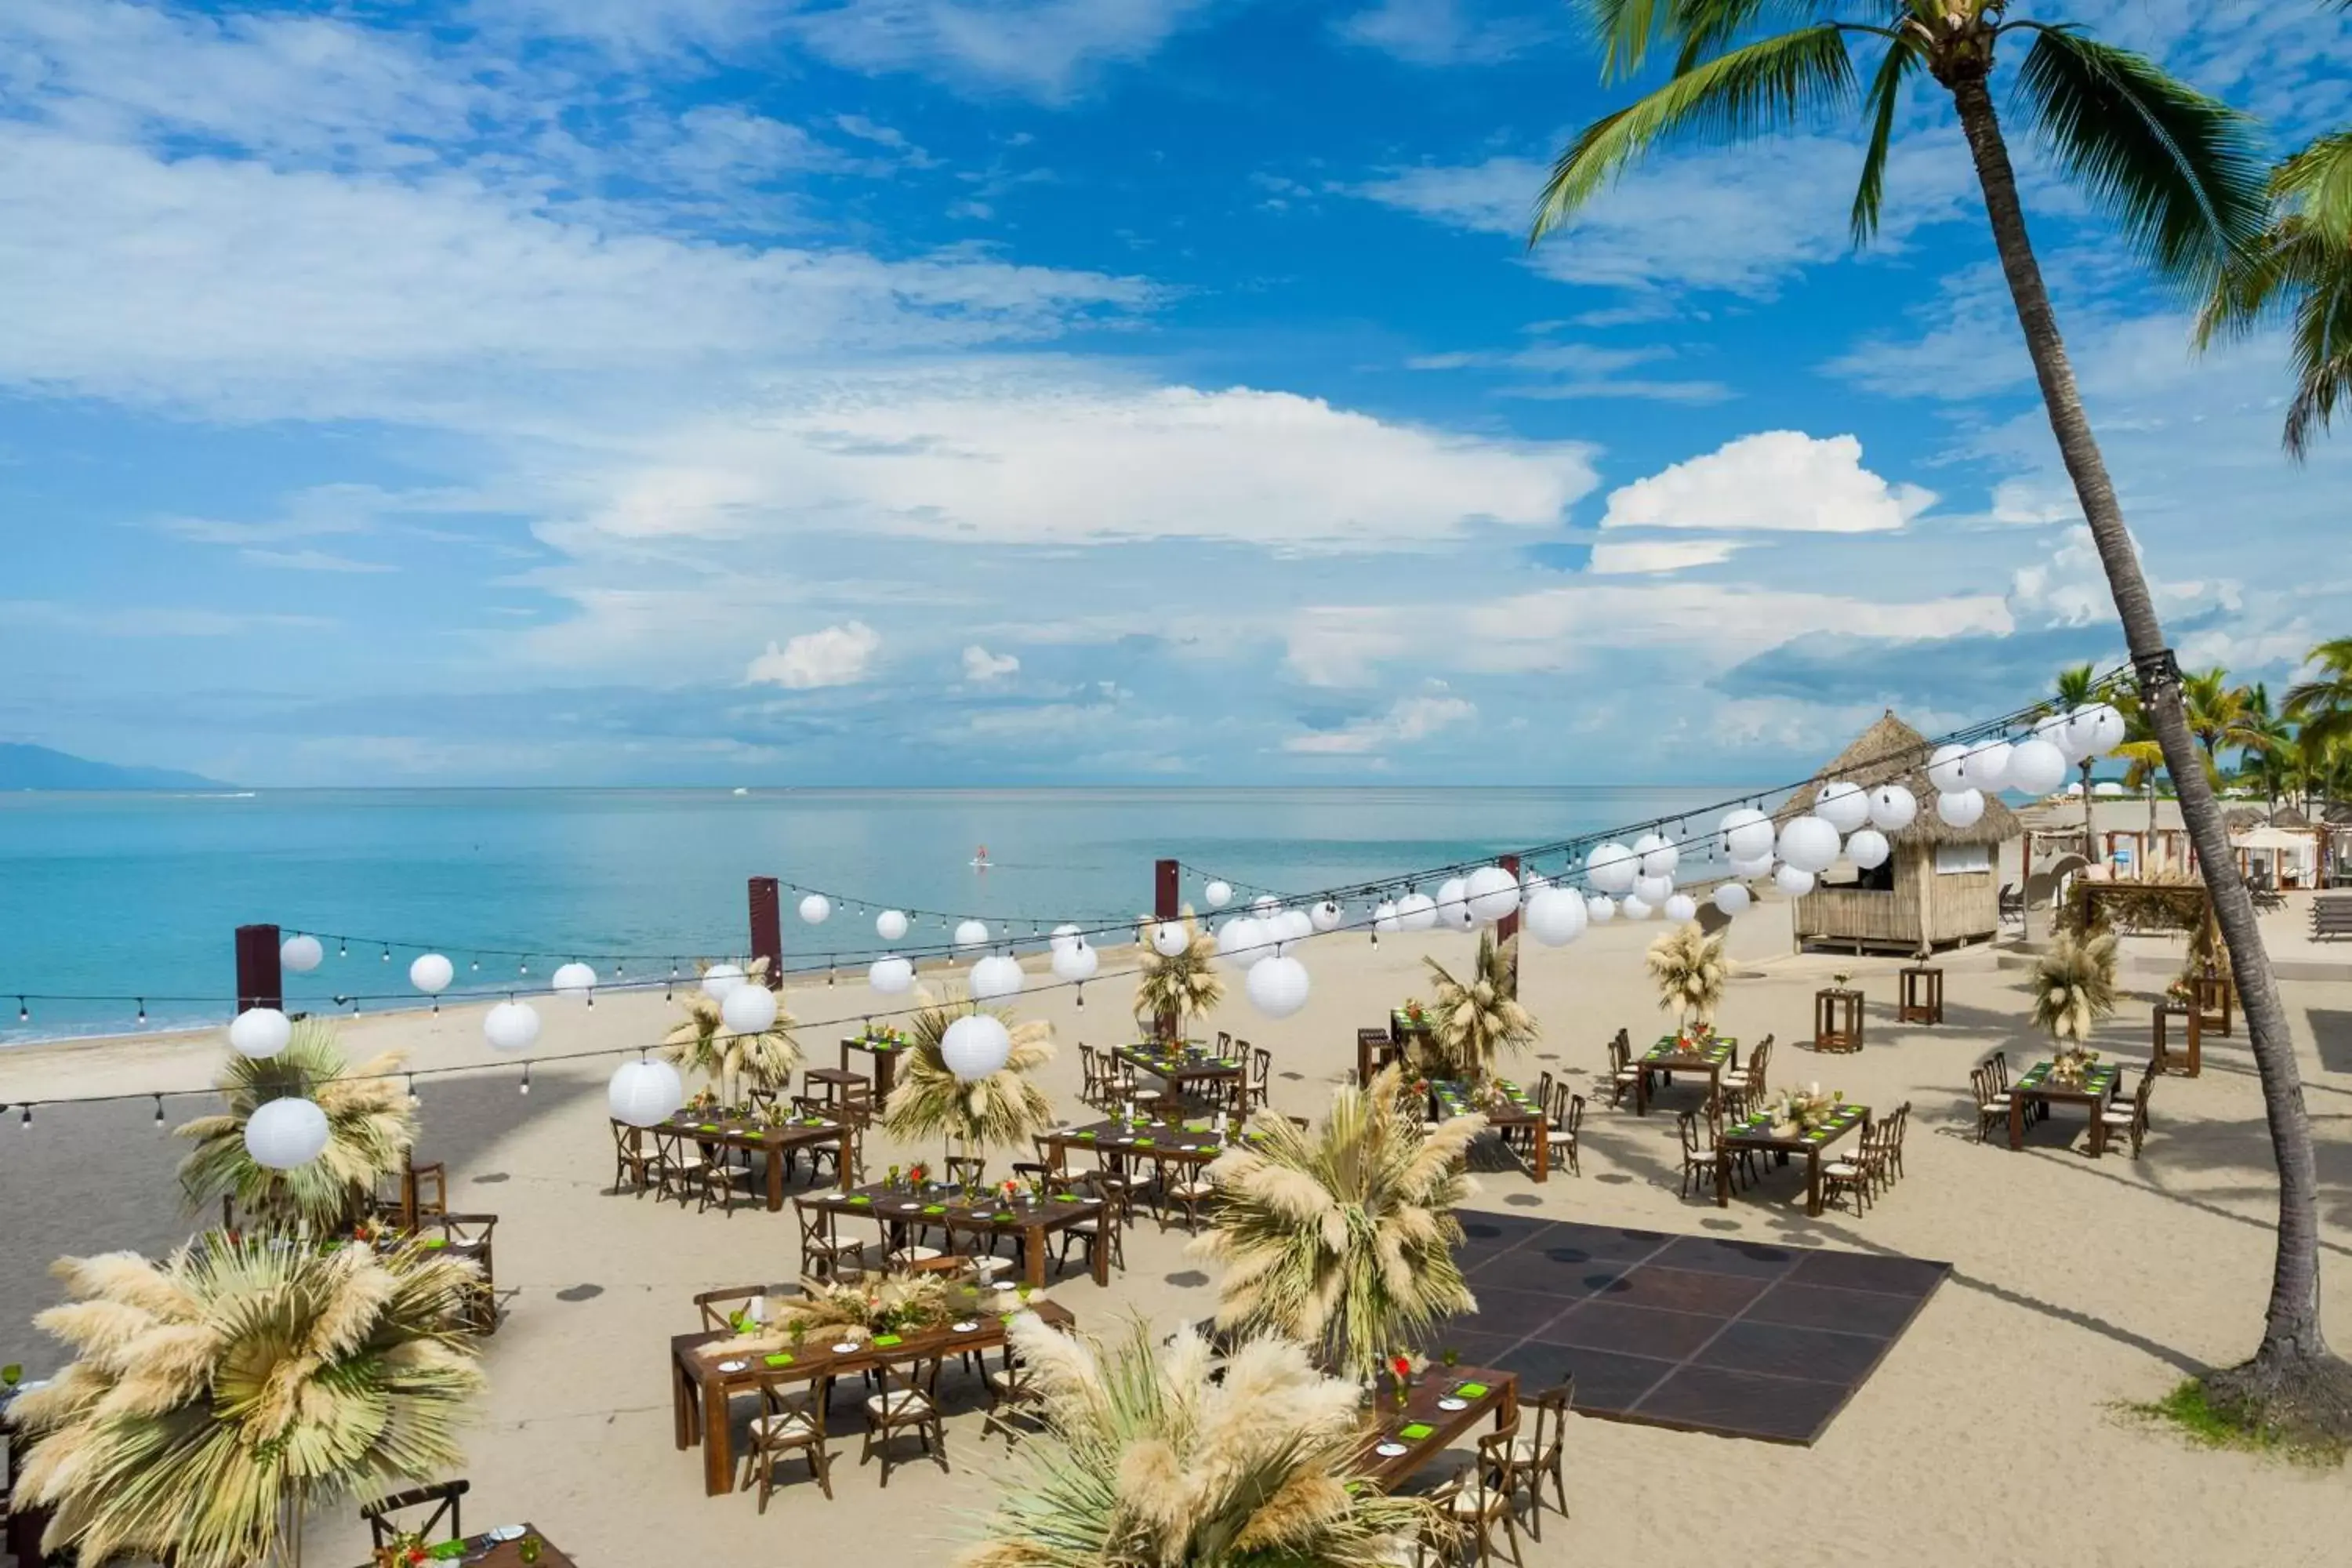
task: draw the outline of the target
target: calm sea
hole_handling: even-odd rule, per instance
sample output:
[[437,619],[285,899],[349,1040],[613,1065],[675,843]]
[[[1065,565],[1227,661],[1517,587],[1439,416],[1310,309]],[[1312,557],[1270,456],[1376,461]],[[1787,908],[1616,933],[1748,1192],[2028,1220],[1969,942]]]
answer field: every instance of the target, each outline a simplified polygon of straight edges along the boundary
[[[1299,892],[1539,844],[1723,800],[1730,787],[1646,786],[1540,789],[1134,789],[956,791],[416,790],[0,795],[0,1041],[134,1029],[137,1003],[45,1000],[85,994],[143,997],[150,1027],[223,1021],[234,992],[233,929],[249,921],[352,937],[310,976],[288,975],[289,1006],[330,1007],[335,995],[361,995],[368,1011],[408,1002],[407,963],[428,947],[454,960],[457,991],[542,983],[553,965],[575,954],[625,954],[623,979],[667,968],[667,956],[734,954],[746,948],[745,879],[765,874],[866,902],[813,928],[784,910],[788,963],[872,953],[875,905],[969,914],[1015,927],[1124,918],[1151,906],[1153,860],[1170,856],[1238,881]],[[898,946],[941,943],[946,934],[935,918]],[[1184,896],[1197,902],[1203,878],[1188,876]],[[485,955],[482,950],[527,950],[529,958]]]

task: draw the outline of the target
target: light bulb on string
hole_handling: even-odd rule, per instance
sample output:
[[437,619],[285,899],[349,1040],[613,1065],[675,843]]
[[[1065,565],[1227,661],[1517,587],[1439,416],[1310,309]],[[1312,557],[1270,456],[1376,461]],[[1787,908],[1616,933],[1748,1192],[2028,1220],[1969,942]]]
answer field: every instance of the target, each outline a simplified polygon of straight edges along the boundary
[[28,1101],[23,1106],[21,1119],[21,1126],[31,1127],[33,1119],[33,1104]]
[[165,1117],[163,1100],[163,1097],[159,1094],[154,1097],[155,1111],[154,1125],[160,1128],[165,1126]]
[[409,1104],[413,1107],[420,1106],[421,1102],[415,1081],[414,1073],[407,1076],[407,1096]]
[[147,1024],[147,1016],[142,998],[137,998],[137,1023],[142,1026]]
[[29,1022],[29,1010],[23,996],[19,996],[19,1023]]
[[519,1093],[526,1097],[530,1094],[531,1086],[530,1063],[523,1064]]
[[518,963],[518,973],[526,976],[530,973],[527,956]]
[[338,938],[339,946],[338,954],[339,958],[348,958],[348,948],[347,942],[343,939]]
[[382,952],[380,962],[388,963],[391,956],[388,945],[383,948]]
[[480,965],[478,955],[469,962],[469,971],[478,973]]
[[1076,1006],[1081,1010],[1085,1007],[1083,991],[1083,982],[1079,982],[1075,987],[1076,998]]

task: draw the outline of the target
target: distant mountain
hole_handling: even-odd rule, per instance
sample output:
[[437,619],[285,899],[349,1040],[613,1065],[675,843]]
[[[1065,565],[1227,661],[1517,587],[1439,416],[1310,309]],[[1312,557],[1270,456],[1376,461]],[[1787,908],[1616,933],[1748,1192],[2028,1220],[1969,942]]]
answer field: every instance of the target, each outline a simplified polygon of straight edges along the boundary
[[80,791],[85,790],[215,789],[231,787],[197,774],[160,768],[120,766],[81,758],[40,746],[0,742],[0,790]]

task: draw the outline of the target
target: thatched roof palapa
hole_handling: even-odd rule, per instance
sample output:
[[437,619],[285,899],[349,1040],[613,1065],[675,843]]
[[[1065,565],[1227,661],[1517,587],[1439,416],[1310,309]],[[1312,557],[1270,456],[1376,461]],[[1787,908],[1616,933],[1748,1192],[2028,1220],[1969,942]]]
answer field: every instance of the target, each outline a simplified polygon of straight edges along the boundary
[[1933,846],[1971,844],[1994,845],[2022,836],[2022,827],[2016,816],[1995,795],[1986,795],[1983,816],[1968,828],[1956,828],[1945,822],[1936,810],[1937,789],[1927,776],[1926,764],[1932,749],[1924,736],[1888,710],[1791,796],[1773,817],[1777,826],[1811,812],[1822,784],[1842,779],[1869,790],[1888,783],[1903,784],[1917,798],[1919,809],[1911,826],[1886,836],[1893,843]]

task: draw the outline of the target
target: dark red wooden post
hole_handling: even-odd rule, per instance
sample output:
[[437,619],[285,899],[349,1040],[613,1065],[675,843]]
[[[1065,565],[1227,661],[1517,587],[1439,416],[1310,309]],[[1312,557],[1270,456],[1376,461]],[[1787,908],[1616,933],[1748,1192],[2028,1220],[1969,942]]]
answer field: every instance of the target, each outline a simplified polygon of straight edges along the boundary
[[[1512,911],[1496,923],[1496,946],[1504,953],[1511,994],[1516,997],[1518,971],[1520,916],[1516,906]],[[1515,855],[1506,855],[1498,858],[1498,865],[1517,878],[1520,871],[1519,858]]]
[[284,1005],[279,928],[274,924],[251,924],[236,928],[236,1012],[264,1007],[282,1010]]
[[[1164,858],[1155,861],[1154,918],[1164,922],[1180,918],[1180,882],[1179,861]],[[1180,1021],[1173,1012],[1162,1009],[1155,1019],[1156,1033],[1162,1042],[1173,1046],[1179,1039]]]
[[752,877],[748,883],[750,950],[752,960],[767,959],[767,984],[772,990],[782,991],[783,984],[779,882],[773,877]]

